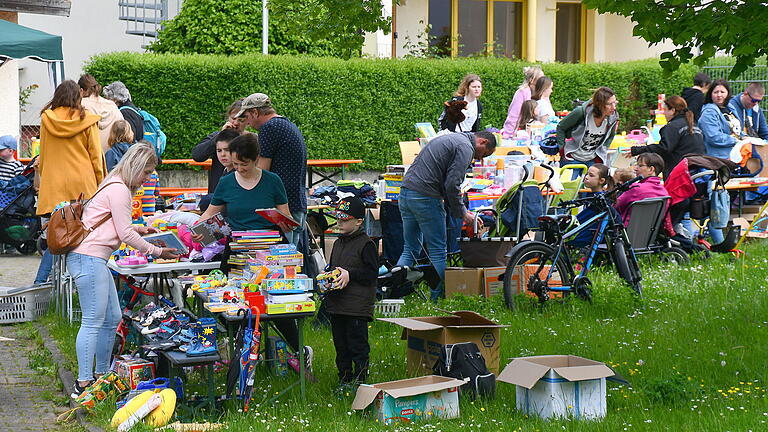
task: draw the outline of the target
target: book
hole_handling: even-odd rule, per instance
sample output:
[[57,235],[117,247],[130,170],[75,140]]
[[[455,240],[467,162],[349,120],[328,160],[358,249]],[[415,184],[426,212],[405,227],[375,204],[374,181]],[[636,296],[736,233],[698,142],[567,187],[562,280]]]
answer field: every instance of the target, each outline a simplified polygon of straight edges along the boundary
[[190,227],[190,231],[195,234],[204,236],[201,242],[204,245],[208,245],[228,236],[231,235],[232,231],[221,213],[217,213],[206,220],[201,220]]
[[275,208],[271,208],[267,209],[256,209],[255,212],[269,221],[275,224],[282,223],[288,225],[292,229],[298,226],[298,222],[294,220],[291,216],[286,214]]
[[188,249],[175,233],[170,231],[156,233],[143,236],[143,239],[158,247],[165,248],[173,248],[177,250],[179,254],[184,255],[188,253]]

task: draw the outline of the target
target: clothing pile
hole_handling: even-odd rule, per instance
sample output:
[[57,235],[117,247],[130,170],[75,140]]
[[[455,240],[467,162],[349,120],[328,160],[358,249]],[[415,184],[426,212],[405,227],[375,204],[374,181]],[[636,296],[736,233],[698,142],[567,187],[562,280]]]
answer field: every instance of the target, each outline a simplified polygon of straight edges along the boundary
[[339,180],[336,186],[323,186],[316,188],[310,197],[320,200],[323,204],[332,205],[344,198],[353,196],[358,198],[367,206],[372,206],[376,204],[377,200],[377,196],[373,187],[367,182],[360,180]]

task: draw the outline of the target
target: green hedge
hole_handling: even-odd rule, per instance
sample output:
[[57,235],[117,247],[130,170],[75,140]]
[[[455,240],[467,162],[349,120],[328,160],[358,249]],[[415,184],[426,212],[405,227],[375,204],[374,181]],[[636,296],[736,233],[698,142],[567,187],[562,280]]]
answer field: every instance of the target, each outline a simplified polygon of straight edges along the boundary
[[[415,139],[414,123],[430,121],[435,125],[443,102],[451,96],[462,77],[468,73],[478,73],[483,79],[484,126],[502,127],[512,96],[521,81],[524,63],[498,59],[425,60],[421,59],[358,59],[346,61],[330,58],[249,55],[234,56],[113,53],[93,57],[84,68],[104,84],[117,80],[123,81],[131,91],[135,103],[158,117],[169,139],[165,158],[187,158],[195,144],[222,124],[222,112],[231,101],[254,92],[269,94],[278,112],[295,122],[305,136],[310,158],[359,158],[365,160],[364,169],[381,169],[400,160],[397,142]],[[655,59],[616,64],[543,64],[544,72],[554,80],[552,103],[556,110],[568,109],[575,98],[588,99],[595,88],[604,85],[612,87],[618,94],[623,129],[631,129],[648,118],[648,110],[655,107],[658,93],[678,94],[682,88],[691,84],[695,69],[685,65],[675,74],[665,77]]]

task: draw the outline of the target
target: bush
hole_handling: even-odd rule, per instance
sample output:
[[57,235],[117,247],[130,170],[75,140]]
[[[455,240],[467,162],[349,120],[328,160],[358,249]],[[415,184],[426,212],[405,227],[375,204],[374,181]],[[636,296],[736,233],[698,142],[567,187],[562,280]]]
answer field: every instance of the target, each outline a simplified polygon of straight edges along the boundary
[[[310,158],[337,158],[362,159],[366,162],[359,168],[379,170],[400,160],[398,142],[415,138],[414,123],[428,121],[435,124],[443,102],[452,95],[462,77],[468,73],[478,73],[484,80],[483,104],[485,108],[483,126],[502,127],[508,106],[521,80],[524,63],[500,59],[425,60],[421,59],[356,59],[347,61],[331,58],[247,55],[236,56],[112,53],[93,57],[85,69],[104,84],[117,80],[123,81],[131,91],[135,103],[157,116],[168,136],[167,158],[187,158],[193,146],[223,123],[221,114],[231,101],[254,92],[263,92],[271,97],[278,113],[294,121],[305,136]],[[656,107],[657,93],[678,94],[684,86],[691,84],[695,69],[686,65],[670,77],[664,77],[656,60],[647,60],[616,64],[543,64],[543,70],[554,80],[553,105],[556,110],[570,109],[572,99],[588,99],[595,88],[605,84],[616,91],[620,102],[621,128],[629,130],[641,124],[648,116],[648,110]]]

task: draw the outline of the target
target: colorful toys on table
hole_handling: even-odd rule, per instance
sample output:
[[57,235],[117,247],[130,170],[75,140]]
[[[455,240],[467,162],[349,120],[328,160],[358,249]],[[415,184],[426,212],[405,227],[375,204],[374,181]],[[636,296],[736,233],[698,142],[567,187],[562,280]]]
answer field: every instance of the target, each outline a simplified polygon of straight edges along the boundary
[[141,255],[130,255],[120,259],[116,260],[115,263],[119,266],[129,268],[139,268],[148,265],[148,261],[146,257]]

